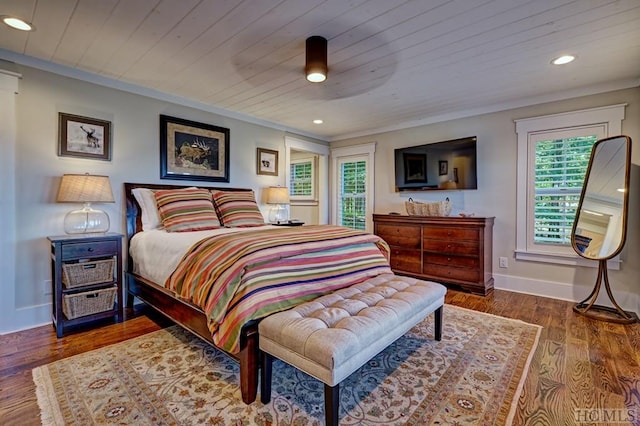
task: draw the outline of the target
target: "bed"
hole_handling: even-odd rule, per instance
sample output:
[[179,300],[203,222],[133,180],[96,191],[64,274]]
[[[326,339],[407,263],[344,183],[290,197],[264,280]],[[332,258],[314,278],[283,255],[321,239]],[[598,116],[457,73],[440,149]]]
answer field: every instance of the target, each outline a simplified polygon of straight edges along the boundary
[[[266,292],[281,286],[300,293],[276,302],[270,299],[269,311],[261,307],[253,309],[244,298],[249,296],[238,297],[232,300],[230,295],[225,301],[237,311],[243,312],[242,321],[236,321],[234,316],[225,312],[217,314],[231,318],[225,322],[233,325],[225,326],[224,320],[212,328],[213,311],[224,305],[215,299],[215,294],[224,293],[215,287],[207,302],[193,299],[185,300],[184,292],[193,287],[191,277],[200,274],[198,269],[192,266],[176,267],[169,277],[165,279],[174,266],[169,266],[173,260],[166,261],[156,255],[152,245],[144,246],[142,240],[155,241],[155,247],[191,246],[194,241],[200,241],[200,232],[206,234],[210,232],[216,235],[208,236],[193,246],[181,262],[205,249],[215,254],[219,252],[208,247],[235,247],[229,252],[236,252],[236,241],[250,240],[257,241],[285,240],[293,238],[293,228],[277,227],[269,225],[260,226],[250,229],[239,226],[233,229],[224,229],[208,231],[178,232],[173,233],[153,230],[149,232],[148,225],[144,225],[143,210],[138,200],[141,189],[163,193],[169,190],[185,190],[186,186],[154,184],[125,183],[127,235],[129,251],[126,274],[127,290],[127,305],[132,306],[134,296],[188,330],[227,353],[240,363],[240,387],[243,401],[248,404],[254,401],[257,393],[259,357],[257,324],[261,317],[273,312],[289,308],[297,301],[296,297],[302,294],[304,285],[323,287],[328,285],[329,279],[322,280],[322,271],[313,269],[316,259],[323,259],[325,270],[330,270],[332,276],[330,281],[333,286],[346,286],[347,281],[383,273],[391,273],[388,264],[388,245],[371,234],[345,237],[344,241],[352,241],[347,238],[360,238],[368,240],[366,244],[376,244],[376,259],[359,267],[359,260],[350,264],[349,254],[344,254],[339,250],[357,250],[351,248],[341,249],[337,244],[347,244],[339,241],[343,236],[337,233],[335,239],[328,240],[326,228],[313,231],[313,227],[305,227],[305,241],[300,242],[301,247],[311,246],[324,247],[316,252],[298,253],[288,258],[280,253],[277,255],[283,258],[273,263],[256,261],[263,252],[283,250],[279,247],[252,252],[247,257],[254,256],[252,267],[256,268],[256,272],[251,275],[252,269],[242,267],[246,258],[221,257],[227,261],[210,260],[205,269],[221,270],[216,276],[217,281],[224,281],[219,276],[229,277],[228,284],[239,285],[244,294],[259,293],[246,283],[270,280]],[[327,259],[329,255],[320,250],[335,251],[350,269],[344,279],[328,267]],[[207,187],[199,185],[198,187],[217,193],[249,194],[253,197],[253,192],[249,189]],[[234,268],[247,276],[240,281],[229,274]],[[312,274],[307,281],[300,285],[299,277],[309,273],[310,269]],[[140,246],[147,247],[145,256],[141,255]],[[203,265],[201,259],[196,257],[197,262],[192,265]],[[290,276],[282,272],[284,268],[289,268]],[[269,272],[270,265],[278,265],[273,271]],[[151,262],[148,266],[144,265],[145,259]],[[310,292],[305,294],[306,300],[310,297]],[[225,340],[220,336],[233,336]],[[216,205],[217,215],[221,213]],[[228,290],[230,294],[238,290]],[[174,242],[177,237],[179,244]],[[310,236],[308,241],[306,231]],[[378,259],[382,253],[382,260]]]

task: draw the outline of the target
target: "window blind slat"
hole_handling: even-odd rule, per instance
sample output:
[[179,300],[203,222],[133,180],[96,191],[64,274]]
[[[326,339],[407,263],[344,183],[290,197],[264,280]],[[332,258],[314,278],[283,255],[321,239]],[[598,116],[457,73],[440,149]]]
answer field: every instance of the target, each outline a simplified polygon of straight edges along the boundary
[[535,193],[534,202],[534,243],[539,244],[547,244],[570,245],[572,227],[592,147],[598,138],[595,136],[579,137],[536,142],[535,151],[534,182]]

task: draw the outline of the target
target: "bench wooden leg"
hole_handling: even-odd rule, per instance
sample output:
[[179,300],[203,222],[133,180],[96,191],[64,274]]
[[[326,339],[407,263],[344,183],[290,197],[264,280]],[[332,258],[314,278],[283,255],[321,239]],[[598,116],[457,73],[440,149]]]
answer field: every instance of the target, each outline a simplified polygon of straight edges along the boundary
[[325,400],[325,422],[326,426],[339,426],[339,404],[340,400],[339,393],[339,383],[332,387],[326,384],[324,385],[324,392]]
[[261,399],[262,403],[266,404],[270,402],[271,390],[272,374],[272,370],[273,356],[263,351],[261,354],[262,361],[261,376]]
[[435,310],[434,315],[434,337],[436,341],[441,341],[442,337],[443,319],[443,306],[442,306]]

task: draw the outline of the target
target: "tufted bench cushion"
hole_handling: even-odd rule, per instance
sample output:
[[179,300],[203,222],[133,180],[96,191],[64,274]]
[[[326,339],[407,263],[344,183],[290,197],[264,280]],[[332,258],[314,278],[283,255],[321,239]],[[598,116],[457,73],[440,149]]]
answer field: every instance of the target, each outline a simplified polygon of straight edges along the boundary
[[[392,274],[383,274],[300,305],[294,308],[268,316],[259,323],[259,347],[266,354],[263,359],[261,399],[265,404],[270,398],[270,377],[272,356],[278,358],[325,383],[325,398],[327,406],[327,424],[337,424],[338,384],[430,314],[436,311],[436,322],[435,339],[440,340],[442,325],[442,310],[446,288],[440,284]],[[329,409],[335,414],[330,416]]]

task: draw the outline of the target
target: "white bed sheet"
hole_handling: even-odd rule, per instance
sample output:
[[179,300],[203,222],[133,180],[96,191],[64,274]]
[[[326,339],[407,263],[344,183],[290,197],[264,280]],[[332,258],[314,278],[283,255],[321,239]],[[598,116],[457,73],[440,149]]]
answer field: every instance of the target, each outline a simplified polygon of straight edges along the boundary
[[266,225],[262,227],[232,228],[222,228],[213,230],[186,232],[168,232],[163,229],[155,229],[137,233],[130,239],[129,252],[133,259],[135,273],[155,283],[163,286],[170,275],[175,269],[186,252],[197,242],[204,238],[211,236],[239,232],[244,232],[272,227],[274,225]]

